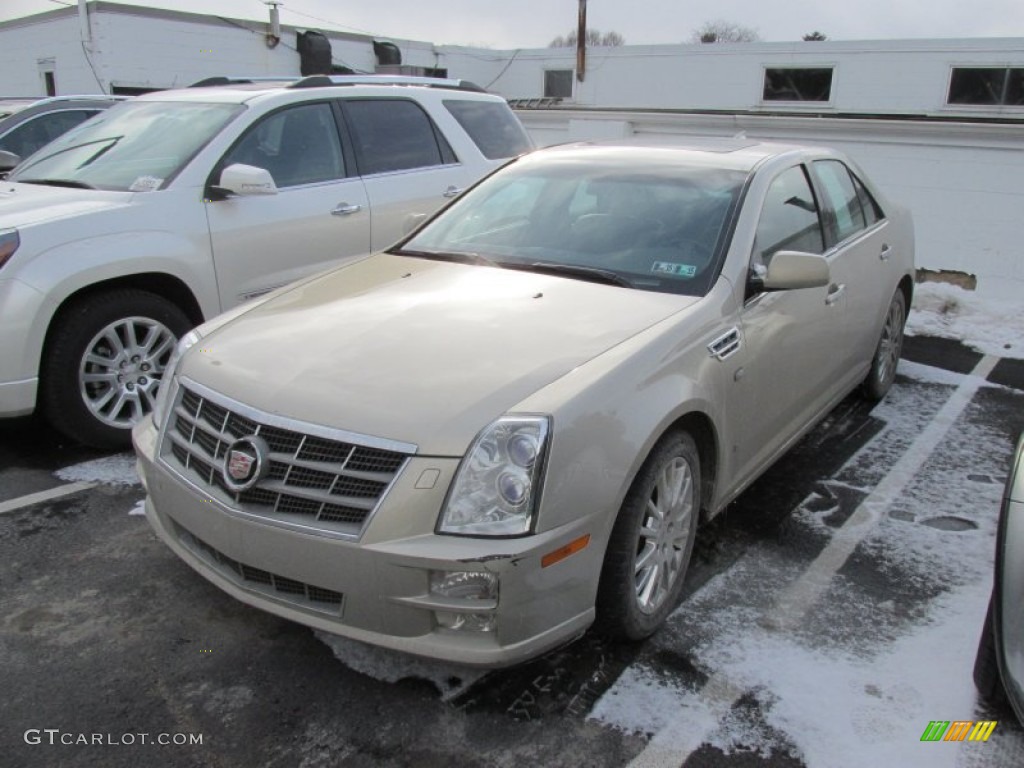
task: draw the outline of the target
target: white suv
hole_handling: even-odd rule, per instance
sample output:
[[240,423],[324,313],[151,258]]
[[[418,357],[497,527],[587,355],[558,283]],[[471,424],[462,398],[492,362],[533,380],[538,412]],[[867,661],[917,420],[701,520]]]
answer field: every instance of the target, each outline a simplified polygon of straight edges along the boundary
[[201,87],[150,94],[119,105],[70,132],[25,161],[0,186],[0,418],[42,411],[53,425],[72,438],[97,446],[127,445],[130,427],[150,410],[176,340],[191,327],[246,300],[343,261],[384,248],[495,167],[531,148],[530,140],[504,100],[460,81],[416,78],[314,76],[291,82],[216,81]]

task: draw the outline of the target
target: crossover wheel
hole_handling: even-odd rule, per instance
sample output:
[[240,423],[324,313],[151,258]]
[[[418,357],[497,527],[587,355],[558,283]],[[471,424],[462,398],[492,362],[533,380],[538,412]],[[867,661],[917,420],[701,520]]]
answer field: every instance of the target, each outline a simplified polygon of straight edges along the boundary
[[160,296],[141,290],[127,289],[87,296],[67,306],[55,321],[43,361],[41,388],[43,411],[55,428],[77,441],[101,448],[129,446],[131,427],[151,411],[166,367],[179,337],[193,325],[177,306]]
[[656,631],[679,601],[695,538],[701,500],[701,475],[699,455],[692,437],[684,432],[673,432],[665,436],[655,447],[633,482],[614,525],[602,571],[597,602],[598,618],[601,626],[612,634],[631,640],[643,639]]
[[902,290],[897,289],[891,301],[868,375],[863,383],[863,389],[866,399],[880,401],[887,393],[895,378],[897,366],[901,355],[906,317],[906,300]]

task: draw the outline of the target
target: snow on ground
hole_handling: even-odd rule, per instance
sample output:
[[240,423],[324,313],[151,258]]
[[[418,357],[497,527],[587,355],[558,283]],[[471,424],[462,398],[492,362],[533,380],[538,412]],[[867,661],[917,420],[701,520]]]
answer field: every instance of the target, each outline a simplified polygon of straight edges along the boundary
[[[683,760],[701,742],[724,752],[789,756],[812,768],[859,768],[863,766],[963,766],[1001,754],[996,764],[1024,765],[1024,744],[1012,730],[997,730],[989,743],[921,744],[920,737],[931,720],[999,719],[978,705],[972,677],[973,662],[991,587],[995,526],[1005,472],[1006,438],[968,417],[958,422],[954,439],[944,440],[839,572],[822,597],[795,627],[779,627],[774,620],[774,599],[806,566],[806,560],[779,540],[756,543],[742,558],[685,602],[650,643],[683,654],[711,679],[699,686],[670,677],[652,661],[631,666],[595,706],[590,717],[626,731],[655,734],[656,753]],[[902,365],[901,373],[920,383],[898,385],[875,413],[888,422],[886,429],[847,463],[849,467],[891,462],[891,445],[907,445],[921,428],[914,425],[929,389],[935,401],[935,384],[955,384],[968,378],[928,372],[924,366]],[[792,514],[792,524],[820,537],[835,534],[835,509],[805,502]],[[723,706],[718,690],[731,691]]]
[[62,480],[70,482],[77,482],[81,481],[112,485],[135,485],[140,483],[135,467],[136,458],[134,453],[126,452],[65,467],[57,470],[54,474]]
[[908,318],[907,332],[913,335],[927,335],[958,340],[982,353],[1019,359],[1024,358],[1024,298],[1016,302],[985,297],[946,283],[928,282],[915,285],[913,306]]

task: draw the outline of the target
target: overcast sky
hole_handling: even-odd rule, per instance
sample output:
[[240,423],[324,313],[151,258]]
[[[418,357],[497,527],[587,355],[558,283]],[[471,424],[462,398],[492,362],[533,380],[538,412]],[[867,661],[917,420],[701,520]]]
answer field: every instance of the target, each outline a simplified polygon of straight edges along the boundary
[[[766,41],[797,41],[806,33],[817,30],[836,40],[912,38],[1024,37],[1024,0],[864,0],[837,2],[818,0],[588,0],[588,25],[603,31],[617,30],[631,44],[688,42],[693,31],[707,21],[722,19],[751,27]],[[281,9],[281,22],[299,27],[345,29],[379,36],[499,48],[544,47],[556,36],[575,28],[578,0],[348,0],[285,0]],[[269,17],[263,0],[139,0],[134,4],[260,20]],[[0,0],[0,20],[74,4],[74,0]]]

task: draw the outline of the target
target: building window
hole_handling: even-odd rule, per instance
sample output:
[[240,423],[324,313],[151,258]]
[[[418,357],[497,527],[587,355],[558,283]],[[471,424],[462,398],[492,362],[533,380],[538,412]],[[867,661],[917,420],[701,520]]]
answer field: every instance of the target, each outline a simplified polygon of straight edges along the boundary
[[833,68],[766,68],[764,80],[763,101],[812,102],[829,102],[831,98],[831,91]]
[[572,89],[573,69],[564,69],[562,70],[546,70],[544,74],[544,97],[557,98],[572,98]]
[[951,105],[965,104],[974,105],[1024,106],[1024,68],[1013,68],[953,67],[947,103]]

